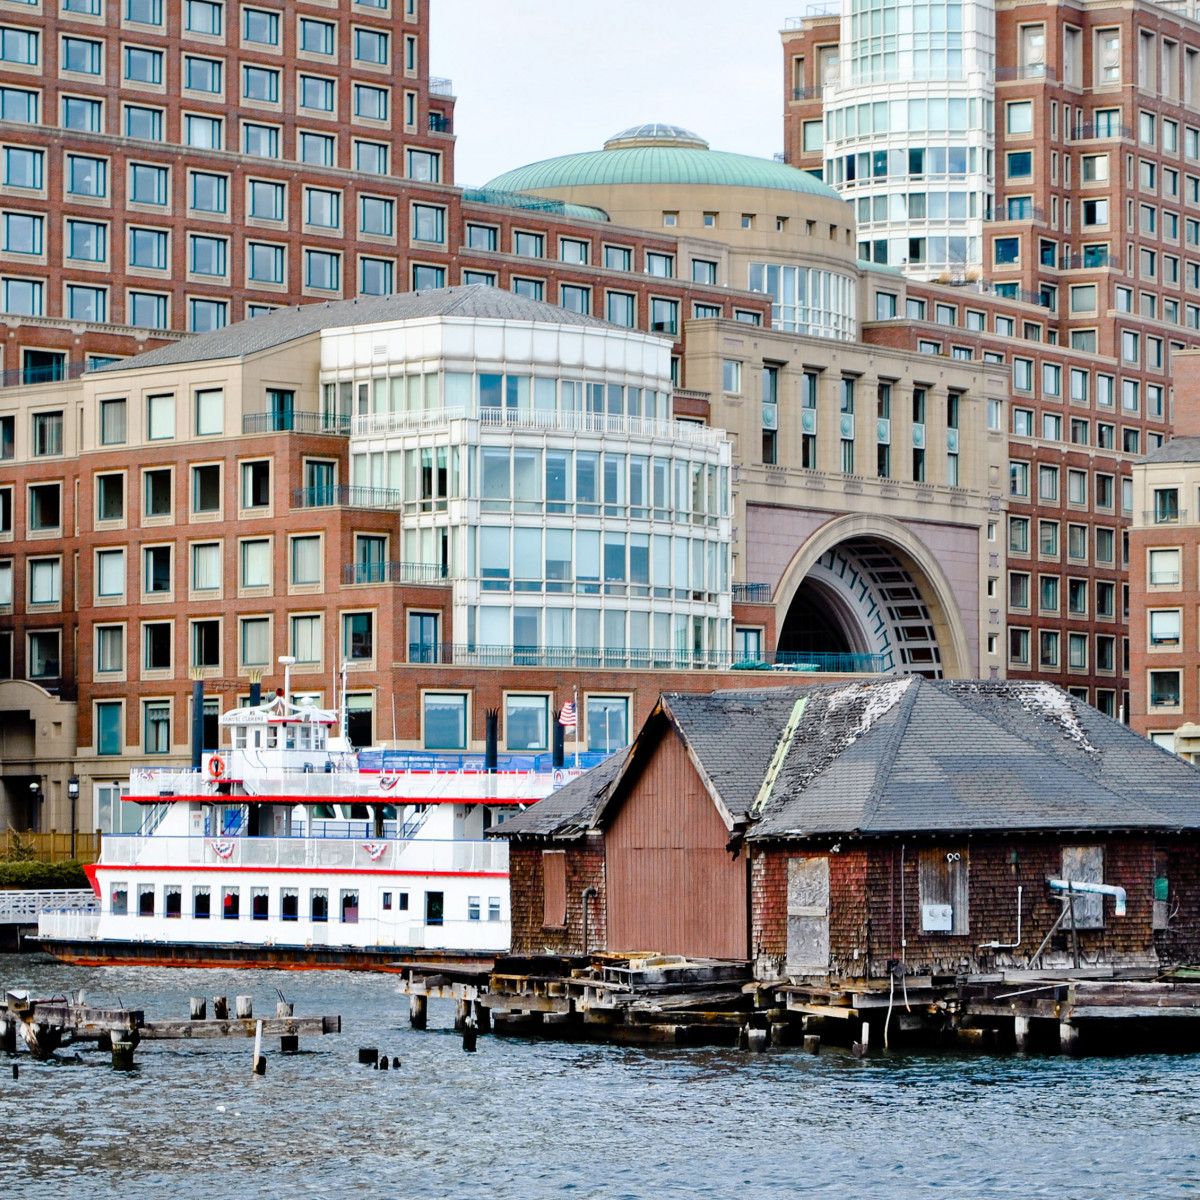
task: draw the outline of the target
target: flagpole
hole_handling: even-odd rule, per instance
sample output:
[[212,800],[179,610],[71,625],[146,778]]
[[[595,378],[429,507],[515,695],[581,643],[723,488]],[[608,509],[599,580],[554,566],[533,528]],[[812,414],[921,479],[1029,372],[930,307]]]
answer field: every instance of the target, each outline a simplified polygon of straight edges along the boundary
[[580,715],[578,705],[578,690],[576,685],[573,689],[573,699],[575,715],[575,727],[576,731],[575,738],[575,769],[578,770],[579,743]]

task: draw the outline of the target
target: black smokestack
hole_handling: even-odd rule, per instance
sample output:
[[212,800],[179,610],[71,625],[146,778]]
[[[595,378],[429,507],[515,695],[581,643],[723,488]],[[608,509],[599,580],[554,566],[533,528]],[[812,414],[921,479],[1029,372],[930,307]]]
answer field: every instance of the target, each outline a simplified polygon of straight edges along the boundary
[[499,714],[498,709],[492,708],[485,711],[485,757],[484,761],[485,771],[489,773],[496,773],[498,769],[498,736]]

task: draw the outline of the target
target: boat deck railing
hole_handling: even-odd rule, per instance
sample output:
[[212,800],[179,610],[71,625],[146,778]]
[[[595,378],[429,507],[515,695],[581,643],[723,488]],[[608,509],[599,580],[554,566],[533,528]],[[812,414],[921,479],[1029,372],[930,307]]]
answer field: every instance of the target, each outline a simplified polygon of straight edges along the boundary
[[481,872],[507,874],[509,849],[504,841],[455,839],[287,838],[204,836],[140,836],[136,834],[106,834],[103,841],[102,862],[103,866],[222,867],[289,869],[348,869],[368,871],[406,871],[416,874]]
[[[246,795],[232,795],[218,790],[217,781],[203,772],[132,770],[129,800],[165,800],[175,796],[212,798],[213,802],[235,804],[248,797],[281,797],[366,803],[415,804],[438,801],[477,802],[532,802],[549,794],[557,784],[553,772],[524,770],[487,774],[481,770],[465,769],[446,771],[414,769],[347,774],[334,772],[292,770],[258,773],[240,779],[236,761],[230,761],[227,770]],[[576,770],[569,765],[560,783]],[[222,752],[229,760],[231,752]]]

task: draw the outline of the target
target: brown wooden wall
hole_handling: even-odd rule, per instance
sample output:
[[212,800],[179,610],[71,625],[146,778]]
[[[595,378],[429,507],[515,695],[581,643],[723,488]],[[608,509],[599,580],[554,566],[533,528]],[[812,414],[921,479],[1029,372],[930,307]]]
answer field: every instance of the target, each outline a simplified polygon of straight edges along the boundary
[[748,959],[747,862],[745,853],[733,860],[725,849],[729,833],[674,731],[667,731],[651,753],[605,835],[608,884],[608,950],[619,952],[644,951],[700,957]]

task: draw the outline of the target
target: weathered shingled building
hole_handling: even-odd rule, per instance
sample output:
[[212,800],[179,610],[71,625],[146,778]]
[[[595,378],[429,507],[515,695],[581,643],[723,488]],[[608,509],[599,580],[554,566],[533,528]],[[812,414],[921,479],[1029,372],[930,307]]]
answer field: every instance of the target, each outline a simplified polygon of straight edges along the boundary
[[933,681],[912,677],[822,686],[664,695],[625,755],[616,757],[500,827],[511,846],[513,953],[649,952],[753,960],[758,977],[883,977],[900,962],[909,974],[974,972],[1029,964],[1065,908],[1050,879],[1108,888],[1074,895],[1074,921],[1060,920],[1037,965],[1103,964],[1144,969],[1200,959],[1200,771],[1056,688],[1037,683]]

